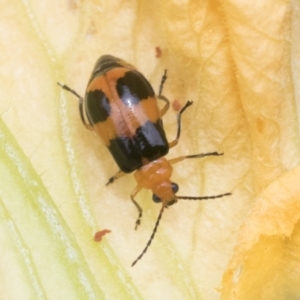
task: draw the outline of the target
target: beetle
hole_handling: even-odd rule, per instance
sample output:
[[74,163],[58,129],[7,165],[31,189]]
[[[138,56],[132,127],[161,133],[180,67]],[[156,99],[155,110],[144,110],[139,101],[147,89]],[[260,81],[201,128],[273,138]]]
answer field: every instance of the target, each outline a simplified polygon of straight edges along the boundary
[[[160,212],[149,240],[143,251],[132,264],[133,267],[137,262],[144,255],[151,244],[160,222],[164,209],[172,205],[181,199],[186,200],[202,200],[219,198],[231,195],[231,192],[213,196],[192,197],[188,196],[177,196],[179,186],[170,180],[173,169],[173,165],[186,159],[199,158],[207,156],[220,156],[224,153],[213,152],[182,156],[168,160],[165,156],[171,148],[177,145],[181,132],[181,115],[193,102],[189,101],[183,106],[177,115],[177,135],[173,141],[168,142],[163,125],[162,118],[169,108],[170,104],[168,99],[162,95],[163,87],[167,77],[167,70],[164,71],[159,88],[159,92],[157,96],[149,82],[134,66],[119,58],[109,55],[103,55],[97,61],[88,82],[84,99],[68,86],[57,83],[64,89],[74,94],[79,100],[79,109],[81,120],[85,127],[98,135],[103,141],[113,157],[119,168],[118,172],[108,180],[106,186],[128,173],[135,172],[134,174],[137,184],[130,197],[138,212],[138,217],[135,224],[135,229],[140,225],[142,214],[142,209],[135,199],[136,195],[144,188],[152,190],[154,202],[162,204]],[[164,102],[163,108],[159,109],[157,100]]]

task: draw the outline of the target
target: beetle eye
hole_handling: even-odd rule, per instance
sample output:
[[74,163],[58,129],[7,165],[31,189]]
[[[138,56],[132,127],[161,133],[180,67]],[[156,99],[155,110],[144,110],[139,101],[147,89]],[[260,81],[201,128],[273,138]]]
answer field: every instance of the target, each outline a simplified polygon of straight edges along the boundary
[[172,183],[172,189],[173,193],[177,193],[178,192],[179,188],[178,184],[174,183]]
[[161,201],[161,199],[155,194],[152,195],[152,200],[156,203],[160,203]]

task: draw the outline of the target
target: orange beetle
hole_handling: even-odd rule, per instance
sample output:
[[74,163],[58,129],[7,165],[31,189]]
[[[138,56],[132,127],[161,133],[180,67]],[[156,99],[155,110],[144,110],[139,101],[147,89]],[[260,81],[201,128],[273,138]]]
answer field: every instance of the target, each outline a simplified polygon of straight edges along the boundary
[[[108,180],[107,185],[126,174],[135,171],[134,175],[137,185],[131,194],[131,199],[139,213],[135,228],[139,225],[142,215],[142,209],[134,198],[142,188],[151,189],[153,193],[153,202],[163,203],[151,236],[144,250],[132,264],[132,267],[145,254],[154,237],[160,222],[164,209],[175,203],[180,199],[193,200],[200,200],[213,199],[231,195],[231,192],[213,196],[194,197],[177,195],[179,188],[177,184],[170,180],[173,170],[172,165],[185,159],[224,155],[223,153],[213,152],[201,154],[183,156],[168,160],[164,157],[170,149],[178,143],[181,130],[181,114],[193,103],[189,101],[182,107],[177,116],[177,137],[172,141],[168,143],[161,118],[167,111],[170,105],[168,99],[162,95],[163,85],[167,77],[165,72],[162,78],[158,95],[156,96],[151,85],[144,76],[131,65],[120,59],[107,54],[100,57],[96,63],[87,87],[84,99],[66,85],[59,84],[62,88],[71,92],[79,98],[79,108],[81,119],[86,128],[93,131],[102,139],[114,158],[120,170]],[[157,99],[162,100],[165,104],[163,108],[159,109]]]

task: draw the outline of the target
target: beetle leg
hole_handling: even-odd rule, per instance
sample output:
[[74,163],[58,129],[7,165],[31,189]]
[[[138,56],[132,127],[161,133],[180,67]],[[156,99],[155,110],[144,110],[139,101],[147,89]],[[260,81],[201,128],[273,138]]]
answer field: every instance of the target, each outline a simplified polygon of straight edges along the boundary
[[181,115],[186,109],[188,107],[194,102],[190,101],[187,101],[187,102],[184,106],[179,112],[177,116],[177,135],[174,141],[170,142],[169,144],[169,148],[171,148],[177,145],[178,142],[180,137],[181,129]]
[[161,81],[159,89],[158,99],[159,99],[165,102],[165,106],[163,108],[160,112],[160,116],[162,117],[168,110],[170,106],[169,100],[164,96],[162,94],[164,84],[167,78],[167,71],[166,69],[161,79]]
[[106,186],[112,183],[117,179],[127,174],[125,173],[120,170],[114,175],[115,176],[110,177],[107,183],[106,182]]
[[138,185],[137,187],[136,185],[136,187],[131,194],[131,200],[136,207],[138,211],[139,214],[135,224],[136,224],[135,226],[135,230],[137,230],[137,227],[140,225],[142,216],[142,209],[138,203],[136,202],[134,198],[142,188],[142,187]]
[[159,95],[158,98],[160,100],[164,101],[166,103],[164,107],[161,109],[160,114],[161,117],[167,112],[170,106],[169,100],[164,96],[163,95]]
[[80,116],[82,121],[82,122],[87,129],[93,131],[93,128],[91,124],[86,122],[84,117],[83,108],[83,98],[80,98],[79,105]]
[[174,164],[179,162],[185,159],[196,158],[201,158],[207,156],[219,156],[223,155],[223,153],[213,152],[208,152],[210,153],[205,153],[193,155],[182,156],[169,160],[170,165],[171,164]]
[[86,128],[92,131],[93,131],[93,129],[92,125],[86,122],[84,117],[83,108],[83,98],[75,91],[70,88],[66,85],[64,85],[58,82],[58,85],[62,87],[62,89],[64,89],[70,92],[74,95],[79,99],[79,107],[80,115],[82,122]]
[[167,78],[167,71],[165,68],[164,72],[163,77],[162,75],[161,82],[159,88],[159,94],[157,95],[161,96],[163,89],[164,84]]

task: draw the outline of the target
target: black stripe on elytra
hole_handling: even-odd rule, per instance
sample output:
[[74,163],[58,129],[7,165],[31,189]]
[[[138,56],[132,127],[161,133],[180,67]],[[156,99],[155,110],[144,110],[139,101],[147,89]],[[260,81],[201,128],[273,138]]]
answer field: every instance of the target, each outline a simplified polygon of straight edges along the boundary
[[125,105],[129,106],[133,105],[137,105],[141,100],[146,99],[154,96],[154,92],[149,82],[145,79],[143,75],[133,70],[126,72],[124,76],[118,79],[116,83],[116,88],[120,98]]
[[161,120],[157,120],[159,121],[155,123],[148,121],[142,126],[137,129],[134,138],[138,144],[139,150],[142,156],[142,157],[146,158],[150,161],[152,161],[167,154],[169,150],[169,146],[163,127]]
[[107,97],[103,92],[102,90],[95,90],[87,93],[86,98],[86,102],[85,100],[86,105],[85,107],[88,118],[92,124],[96,124],[96,123],[105,121],[110,115],[111,109],[111,107],[109,101]]
[[130,173],[137,169],[141,167],[142,165],[141,154],[140,156],[139,150],[134,139],[132,139],[125,137],[118,137],[118,138],[111,140],[110,139],[110,144],[108,148],[114,158],[120,169],[122,171],[125,173]]
[[167,154],[169,150],[169,146],[162,126],[161,119],[157,123],[147,122],[136,130],[136,134],[131,138],[125,137],[120,137],[110,140],[110,144],[108,148],[115,160],[121,170],[126,173],[129,173],[139,168],[143,165],[143,158],[147,159],[148,161],[152,161]]
[[104,74],[110,70],[117,67],[123,67],[123,65],[119,63],[118,64],[119,59],[113,56],[109,55],[102,55],[97,61],[93,70],[92,74],[92,78],[94,78],[103,74]]

